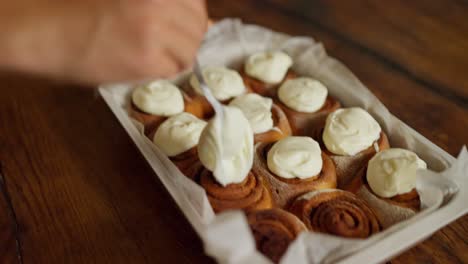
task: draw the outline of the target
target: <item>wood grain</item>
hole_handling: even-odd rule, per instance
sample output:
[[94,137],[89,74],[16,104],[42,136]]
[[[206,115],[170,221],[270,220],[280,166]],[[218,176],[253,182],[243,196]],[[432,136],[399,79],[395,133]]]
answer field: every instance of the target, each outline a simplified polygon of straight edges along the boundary
[[160,182],[154,180],[153,173],[101,98],[97,97],[94,90],[56,84],[28,76],[0,76],[0,82],[4,88],[0,102],[0,145],[0,159],[3,165],[3,173],[21,229],[21,237],[24,263],[88,263],[92,262],[135,263],[197,263],[210,261],[204,256],[200,241]]
[[378,1],[364,0],[353,1],[325,0],[312,1],[304,0],[283,1],[279,0],[268,0],[281,8],[290,10],[299,15],[327,30],[333,31],[341,37],[366,49],[381,60],[399,69],[402,73],[424,85],[468,108],[468,79],[466,73],[468,66],[468,18],[468,3],[464,1],[426,1],[422,0],[410,1],[398,0],[383,4]]
[[0,232],[0,262],[5,264],[14,263],[21,263],[21,255],[19,245],[19,241],[17,241],[19,232],[17,223],[15,213],[12,206],[8,191],[5,185],[5,179],[1,171],[1,163],[0,166]]
[[[22,74],[0,73],[0,173],[3,177],[0,199],[0,263],[138,263],[208,263],[213,261],[204,255],[201,242],[168,194],[103,101],[93,90],[54,82]],[[438,11],[438,3],[433,1],[425,6],[422,1],[381,3],[360,0],[362,5],[357,7],[342,1],[317,1],[317,10],[297,11],[297,4],[305,1],[213,1],[209,1],[209,14],[215,18],[234,16],[290,34],[311,36],[323,43],[330,54],[344,62],[377,96],[398,117],[453,155],[457,154],[462,144],[468,143],[468,120],[466,71],[466,33],[466,24],[464,6],[454,0],[443,2],[454,15]],[[468,263],[468,217],[465,216],[438,232],[429,239],[391,261],[395,263]],[[417,21],[408,27],[409,17],[417,16]],[[449,45],[443,38],[451,40]]]

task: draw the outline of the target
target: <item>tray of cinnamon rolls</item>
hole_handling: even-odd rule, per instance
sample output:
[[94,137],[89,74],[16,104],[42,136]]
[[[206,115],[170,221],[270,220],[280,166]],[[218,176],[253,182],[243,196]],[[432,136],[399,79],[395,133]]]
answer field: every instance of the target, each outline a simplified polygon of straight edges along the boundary
[[457,160],[393,116],[343,64],[327,55],[322,45],[310,38],[289,36],[253,25],[246,25],[235,19],[226,19],[214,25],[208,33],[199,53],[203,66],[202,74],[212,94],[223,106],[223,119],[216,119],[214,110],[202,93],[198,79],[189,71],[172,80],[159,79],[101,86],[100,93],[203,240],[206,253],[223,263],[346,263],[381,262],[413,245],[468,211],[468,174],[468,155],[464,147]]

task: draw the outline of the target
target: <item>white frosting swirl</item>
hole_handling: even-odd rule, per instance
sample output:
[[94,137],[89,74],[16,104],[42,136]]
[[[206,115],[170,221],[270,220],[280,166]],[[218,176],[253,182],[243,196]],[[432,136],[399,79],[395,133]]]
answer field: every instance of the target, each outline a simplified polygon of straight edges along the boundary
[[[214,97],[218,100],[222,101],[227,100],[244,93],[246,89],[244,84],[242,78],[238,72],[224,67],[207,67],[202,70],[203,76],[208,87],[211,91]],[[193,73],[190,79],[190,83],[197,93],[203,94],[200,87],[198,80]]]
[[182,93],[177,86],[166,80],[157,80],[136,88],[133,90],[132,97],[132,101],[140,110],[150,114],[165,116],[175,115],[184,111],[184,102]]
[[391,148],[377,153],[368,163],[367,174],[367,180],[370,187],[374,193],[381,197],[386,198],[409,192],[415,188],[416,182],[416,169],[427,169],[427,164],[414,153],[408,150],[397,148]]
[[243,113],[248,120],[252,129],[254,133],[262,133],[267,131],[273,128],[273,122],[271,109],[272,107],[272,99],[270,98],[263,97],[257,94],[249,93],[250,94],[241,95],[232,100],[229,105],[239,108]]
[[198,146],[198,151],[200,160],[207,169],[213,172],[213,175],[217,182],[224,186],[229,184],[242,182],[247,176],[253,165],[253,133],[248,121],[238,108],[228,106],[224,106],[224,123],[216,116],[211,120],[203,131]]
[[310,78],[306,77],[297,78],[288,80],[281,85],[278,91],[278,96],[281,102],[290,108],[299,112],[313,113],[319,110],[324,104],[328,94],[328,90],[322,83],[317,80]]
[[184,112],[173,116],[164,121],[159,127],[156,132],[153,139],[154,144],[160,148],[167,156],[172,157],[189,150],[197,145],[202,131],[208,123],[200,119],[189,113]]
[[379,139],[381,130],[380,126],[374,118],[367,112],[361,108],[357,107],[349,108],[338,109],[328,115],[323,133],[323,141],[328,150],[335,154],[342,155],[354,155],[373,145],[374,142]]
[[305,179],[319,174],[322,169],[323,163],[320,146],[316,141],[309,137],[305,137],[291,136],[292,137],[287,137],[275,143],[269,151],[267,155],[267,165],[270,170],[278,176],[289,179],[296,178]]
[[275,84],[281,82],[284,78],[289,68],[292,66],[293,62],[290,56],[283,52],[279,51],[268,51],[252,54],[247,60],[245,66],[245,72],[250,76],[262,81],[266,83]]

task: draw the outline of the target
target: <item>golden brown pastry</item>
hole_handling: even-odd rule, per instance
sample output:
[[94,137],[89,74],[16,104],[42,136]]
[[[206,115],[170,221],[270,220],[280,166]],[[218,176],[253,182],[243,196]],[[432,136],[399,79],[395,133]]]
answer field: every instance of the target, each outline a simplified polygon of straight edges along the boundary
[[[288,163],[287,160],[294,159],[300,155],[305,154],[305,161],[294,161],[289,164],[273,164],[275,159],[270,152],[274,145],[270,143],[260,143],[256,145],[256,149],[254,165],[252,171],[263,176],[270,186],[275,206],[283,208],[290,204],[294,199],[304,193],[314,190],[332,188],[336,188],[336,176],[335,167],[331,159],[323,152],[321,152],[318,146],[318,158],[309,155],[307,147],[308,143],[301,140],[296,143],[303,146],[298,146],[294,143],[283,141],[286,146],[282,152],[278,150],[276,157]],[[294,148],[304,148],[295,153]],[[288,140],[300,137],[290,137],[282,140]],[[307,171],[313,171],[311,175],[307,175]],[[290,174],[300,173],[302,175],[290,175]],[[290,159],[284,156],[291,155]],[[289,145],[292,149],[287,149]],[[278,172],[273,172],[271,168]],[[283,174],[283,176],[278,175],[278,173]],[[273,161],[268,162],[269,159]]]
[[[205,81],[214,98],[224,104],[228,103],[230,101],[235,97],[244,94],[248,92],[238,72],[225,67],[203,67],[202,72]],[[192,99],[192,108],[201,109],[204,115],[203,118],[206,120],[210,118],[214,115],[214,110],[207,100],[204,96],[197,78],[193,73],[184,86],[185,91]]]
[[287,116],[290,123],[293,135],[304,136],[309,136],[317,140],[318,139],[317,134],[320,133],[325,123],[326,118],[329,113],[332,112],[341,107],[341,103],[334,98],[330,96],[328,96],[323,106],[316,112],[312,113],[300,112],[290,108],[284,104],[278,99],[276,99],[277,104],[278,104]]
[[254,135],[254,142],[257,143],[261,142],[266,143],[274,142],[291,135],[292,134],[290,125],[288,120],[285,114],[280,107],[275,104],[273,104],[271,109],[273,122],[273,127],[274,128],[262,133],[258,133]]
[[293,78],[297,75],[290,69],[293,64],[292,58],[287,54],[281,51],[261,51],[263,52],[258,52],[251,55],[247,58],[240,72],[246,86],[254,92],[267,97],[273,97],[276,93],[277,88],[286,80]]
[[278,208],[274,208],[272,209],[251,211],[247,213],[248,222],[255,238],[257,249],[275,263],[278,263],[280,259],[286,251],[292,241],[302,232],[307,230],[303,223],[294,215],[288,212]]
[[249,122],[251,128],[254,135],[254,142],[273,142],[290,135],[291,131],[287,118],[281,108],[274,104],[271,98],[264,97],[254,93],[248,93],[235,97],[228,105],[240,109]]
[[420,201],[419,196],[416,190],[416,170],[427,168],[426,163],[422,160],[414,153],[408,150],[396,148],[390,148],[377,153],[369,162],[367,166],[360,170],[356,177],[346,188],[353,192],[358,196],[367,201],[374,210],[385,228],[403,220],[407,219],[414,215],[420,208]]
[[367,166],[366,166],[360,170],[355,177],[348,186],[345,187],[345,189],[351,192],[356,193],[363,191],[361,188],[365,188],[367,192],[368,192],[382,200],[389,203],[397,206],[407,208],[417,212],[420,208],[420,201],[419,196],[415,188],[408,192],[403,194],[399,194],[388,198],[384,198],[379,196],[373,192],[368,183],[366,178]]
[[343,237],[356,238],[366,238],[380,231],[381,227],[378,219],[374,212],[365,201],[354,195],[353,193],[336,189],[329,189],[325,190],[314,191],[303,195],[295,200],[289,209],[290,213],[291,212],[304,222],[307,228],[312,231],[330,234]]
[[335,110],[341,106],[339,102],[328,94],[328,90],[327,87],[317,80],[309,77],[298,77],[296,78],[287,80],[281,84],[276,93],[273,97],[275,101],[283,110],[286,114],[290,122],[293,134],[299,136],[312,136],[317,132],[313,131],[318,128],[322,128],[325,123],[325,119],[327,114]]
[[199,161],[197,147],[201,134],[207,123],[206,121],[200,119],[189,113],[184,112],[170,117],[163,122],[150,133],[149,137],[153,142],[181,171],[185,175],[193,179],[199,169]]
[[[162,122],[163,122],[170,116],[151,114],[143,111],[132,102],[131,101],[129,112],[130,110],[130,116],[139,122],[143,124],[144,128],[144,133],[148,136],[156,130]],[[193,99],[184,93],[182,93],[184,106],[183,109],[184,112],[190,113],[199,118],[202,118],[207,115],[205,111],[207,107],[201,103],[200,99],[196,98]]]
[[289,70],[283,80],[279,83],[275,84],[271,84],[263,82],[262,81],[250,76],[242,69],[239,72],[243,79],[245,86],[251,91],[263,96],[273,98],[276,96],[277,90],[282,83],[287,80],[296,78],[298,76],[297,75],[293,70]]
[[252,170],[241,183],[229,184],[225,187],[217,182],[210,171],[204,168],[201,172],[199,182],[206,192],[210,203],[216,213],[231,209],[253,210],[268,209],[273,206],[270,192],[263,178]]
[[379,151],[389,148],[389,142],[385,133],[377,122],[371,115],[361,108],[354,107],[352,108],[341,108],[331,113],[327,116],[324,128],[320,129],[321,133],[319,140],[323,150],[328,154],[335,164],[338,184],[338,188],[344,188],[355,176],[358,171]]

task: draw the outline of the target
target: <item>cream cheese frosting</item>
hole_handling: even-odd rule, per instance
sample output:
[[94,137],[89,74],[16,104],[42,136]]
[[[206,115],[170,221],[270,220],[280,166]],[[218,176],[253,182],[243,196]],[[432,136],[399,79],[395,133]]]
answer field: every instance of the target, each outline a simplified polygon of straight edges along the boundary
[[416,180],[416,169],[426,169],[427,167],[426,163],[422,160],[413,152],[408,150],[397,148],[389,148],[378,153],[369,161],[366,175],[368,183],[373,192],[379,196],[385,198],[391,197],[409,192],[415,188]]
[[154,144],[160,148],[167,156],[172,157],[189,150],[197,145],[201,134],[207,123],[203,120],[200,119],[189,113],[184,112],[168,118],[160,125],[155,134],[153,140]]
[[271,109],[272,107],[272,99],[270,98],[263,97],[257,94],[250,93],[248,94],[241,95],[232,100],[229,105],[239,108],[243,113],[249,122],[252,129],[254,133],[262,133],[267,131],[273,128],[273,121]]
[[313,113],[319,110],[324,104],[328,94],[328,90],[322,83],[317,80],[311,78],[305,77],[296,78],[288,80],[281,85],[278,91],[278,96],[281,102],[290,108],[299,112]]
[[135,106],[142,111],[151,114],[165,116],[175,115],[184,111],[184,103],[183,96],[179,88],[167,80],[157,80],[136,88],[133,90],[132,97],[132,101]]
[[230,184],[242,182],[247,176],[253,165],[253,133],[249,123],[242,111],[235,107],[223,106],[223,120],[217,115],[209,121],[200,138],[198,148],[199,157],[204,167],[213,172],[213,175],[217,182],[223,186]]
[[269,151],[267,155],[267,165],[270,170],[278,176],[288,179],[296,178],[305,179],[319,174],[322,169],[323,163],[320,146],[316,141],[309,137],[290,136],[292,137],[287,137],[275,143]]
[[323,133],[323,141],[327,149],[331,152],[338,155],[354,155],[364,150],[373,145],[374,142],[379,139],[381,130],[380,126],[374,118],[367,112],[361,108],[357,107],[345,108],[336,110],[328,115]]
[[247,60],[245,66],[245,72],[250,76],[269,84],[275,84],[281,82],[284,78],[289,68],[292,66],[293,62],[290,56],[283,52],[279,51],[267,51],[253,54]]
[[[245,93],[246,90],[242,78],[238,72],[224,67],[207,67],[202,70],[202,73],[208,88],[210,89],[214,97],[218,100],[222,101],[230,99],[241,94]],[[203,94],[201,90],[200,85],[197,79],[193,73],[190,79],[190,83],[197,93]]]

